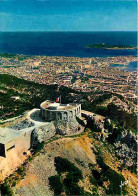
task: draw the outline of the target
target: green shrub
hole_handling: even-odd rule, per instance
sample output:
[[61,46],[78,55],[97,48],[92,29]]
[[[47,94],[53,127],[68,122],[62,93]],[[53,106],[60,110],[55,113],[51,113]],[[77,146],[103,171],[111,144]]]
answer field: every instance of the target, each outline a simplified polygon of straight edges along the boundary
[[3,196],[12,196],[13,194],[12,190],[11,189],[9,184],[5,183],[1,185],[0,184],[0,189]]
[[[104,176],[106,176],[107,180],[108,178],[111,184],[110,183],[109,188],[110,189],[106,190],[106,194],[109,195],[119,195],[121,194],[121,190],[120,185],[121,185],[121,181],[124,182],[125,180],[123,176],[121,175],[123,174],[119,174],[115,171],[110,168],[111,169],[106,170],[108,171],[103,174],[103,179],[104,181]],[[123,191],[125,190],[124,187],[125,188],[124,186],[122,192]]]
[[98,164],[102,169],[104,172],[108,170],[109,168],[109,166],[105,164],[102,156],[98,156],[96,159],[96,160]]
[[91,129],[92,131],[97,132],[101,132],[101,128],[96,124],[94,119],[90,118],[87,120],[87,127]]
[[[84,189],[79,187],[77,183],[79,182],[79,180],[83,179],[82,173],[80,169],[78,168],[72,163],[66,159],[61,157],[55,157],[55,163],[56,171],[58,172],[59,176],[55,178],[53,177],[51,177],[53,182],[54,181],[56,180],[59,182],[57,182],[58,184],[62,184],[60,179],[61,177],[62,179],[61,174],[67,172],[67,174],[64,180],[63,181],[63,187],[62,187],[68,196],[69,195],[84,195]],[[55,186],[56,188],[57,184],[55,182]],[[53,190],[55,191],[55,188]],[[49,180],[51,180],[50,178]]]
[[75,179],[81,179],[83,178],[81,170],[78,168],[72,163],[66,159],[61,157],[55,157],[55,164],[56,170],[60,175],[60,173],[69,172],[77,178]]
[[92,172],[93,177],[94,177],[97,182],[98,185],[101,186],[103,185],[103,183],[101,179],[101,175],[97,170],[93,169]]
[[82,176],[79,175],[79,173],[72,173],[74,172],[70,173],[72,172],[68,173],[65,180],[66,180],[71,183],[78,183],[81,178],[82,180]]
[[17,169],[17,173],[21,176],[24,176],[25,174],[25,166],[23,165],[21,166]]
[[55,161],[54,159],[56,170],[59,174],[65,172],[66,172],[71,170],[71,164],[67,159],[59,157],[55,157]]
[[84,195],[84,188],[78,186],[78,184],[74,183],[70,177],[67,177],[64,181],[65,191],[67,195]]
[[63,190],[63,184],[61,183],[60,176],[58,175],[54,176],[49,177],[49,182],[50,188],[54,191],[55,195],[60,195]]
[[[105,190],[107,196],[108,195],[119,195],[121,194],[121,190],[120,185],[121,185],[121,181],[124,182],[125,180],[123,176],[112,169],[104,162],[103,156],[100,150],[99,150],[96,155],[96,159],[97,163],[100,167],[101,169],[99,173],[97,170],[90,166],[90,168],[92,172],[92,176],[90,178],[90,182],[96,187],[100,186],[101,187]],[[110,181],[110,185],[109,186],[107,190],[103,185],[104,180],[105,181]],[[127,193],[125,190],[126,186],[125,185],[122,189],[122,193],[124,194],[128,194]]]
[[108,137],[107,140],[110,144],[113,144],[116,140],[119,135],[124,131],[123,127],[118,126],[120,127],[116,128],[115,127],[112,131],[112,135],[111,133]]
[[90,180],[91,184],[95,185],[96,187],[98,184],[98,183],[96,179],[92,176],[90,176]]

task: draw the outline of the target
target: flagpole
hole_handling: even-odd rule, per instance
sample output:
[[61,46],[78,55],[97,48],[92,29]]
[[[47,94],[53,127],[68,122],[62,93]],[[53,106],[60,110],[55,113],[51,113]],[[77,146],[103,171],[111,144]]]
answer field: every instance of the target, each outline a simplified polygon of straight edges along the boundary
[[60,96],[60,105],[61,103],[61,94]]

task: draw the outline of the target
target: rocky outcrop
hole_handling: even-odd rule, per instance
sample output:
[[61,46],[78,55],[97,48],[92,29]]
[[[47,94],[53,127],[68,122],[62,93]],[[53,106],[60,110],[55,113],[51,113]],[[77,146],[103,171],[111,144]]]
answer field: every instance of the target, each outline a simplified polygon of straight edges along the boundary
[[132,133],[128,133],[130,132],[126,130],[120,135],[122,136],[118,139],[122,142],[120,143],[124,143],[128,145],[128,147],[132,148],[134,151],[137,151],[137,143],[136,138]]
[[136,166],[137,156],[137,143],[136,138],[131,132],[130,134],[128,130],[124,130],[117,138],[116,142],[114,143],[114,147],[115,145],[117,155],[119,156],[123,163],[125,163],[128,167],[131,166]]
[[46,140],[46,139],[50,139],[51,138],[55,135],[56,131],[55,127],[53,122],[48,122],[50,123],[45,123],[45,124],[40,126],[36,128],[36,132],[38,137],[38,140],[40,143]]
[[[115,127],[115,125],[112,125],[110,119],[105,119],[106,121],[106,123],[104,123],[104,127],[101,127],[101,132],[98,132],[97,134],[96,130],[93,134],[94,138],[99,140],[102,142],[108,141],[110,143],[115,147],[116,156],[118,156],[122,163],[129,167],[134,166],[134,167],[136,166],[137,156],[137,142],[135,134],[131,132],[128,130],[126,130],[122,127]],[[98,122],[94,121],[97,126],[98,126]]]
[[34,123],[32,122],[30,122],[26,119],[14,125],[10,126],[11,129],[19,130],[27,128],[34,126]]
[[77,132],[81,130],[84,130],[84,127],[79,123],[78,122],[76,119],[72,119],[72,120],[68,122],[66,121],[55,121],[54,123],[57,135],[58,134],[65,135],[69,135]]
[[116,153],[118,157],[119,156],[122,163],[123,163],[127,166],[129,167],[132,166],[136,166],[136,161],[137,155],[136,150],[135,152],[132,148],[128,147],[128,145],[124,143],[122,143],[119,141],[118,143],[117,141],[114,145],[116,149]]

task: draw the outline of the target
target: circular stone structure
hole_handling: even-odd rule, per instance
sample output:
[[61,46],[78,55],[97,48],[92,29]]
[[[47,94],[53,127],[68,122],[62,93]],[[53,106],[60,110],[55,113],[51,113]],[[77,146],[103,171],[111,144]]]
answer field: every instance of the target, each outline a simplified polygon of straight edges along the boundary
[[44,119],[48,122],[56,120],[69,122],[73,120],[74,119],[76,119],[76,117],[81,117],[81,104],[73,103],[65,104],[57,103],[47,100],[45,102],[41,103],[40,107],[41,111],[41,114],[43,118]]

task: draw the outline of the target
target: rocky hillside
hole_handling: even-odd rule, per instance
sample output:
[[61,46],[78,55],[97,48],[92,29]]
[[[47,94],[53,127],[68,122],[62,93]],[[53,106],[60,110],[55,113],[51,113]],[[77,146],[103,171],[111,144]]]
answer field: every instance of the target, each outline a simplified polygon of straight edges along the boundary
[[[124,185],[122,188],[122,195],[136,195],[136,175],[125,169],[122,165],[121,161],[117,157],[113,146],[106,143],[102,143],[100,140],[96,139],[92,132],[87,129],[87,131],[79,135],[53,138],[54,141],[50,140],[46,142],[42,148],[33,155],[29,159],[19,170],[15,172],[6,180],[4,186],[3,184],[2,190],[6,191],[8,190],[8,194],[19,196],[35,196],[53,195],[58,193],[60,195],[68,195],[70,190],[70,195],[95,195],[93,194],[100,195],[120,195],[121,191],[120,184],[128,179],[129,180],[128,184]],[[60,164],[56,161],[58,156],[60,159]],[[73,171],[77,171],[77,173],[73,173]],[[55,187],[59,187],[58,191]],[[70,187],[69,191],[67,187]],[[10,185],[10,192],[9,190]]]
[[36,195],[53,195],[53,191],[50,190],[48,178],[57,174],[54,164],[54,158],[58,156],[65,158],[72,162],[79,168],[80,168],[83,173],[84,179],[85,179],[82,185],[84,185],[87,191],[91,185],[88,179],[87,179],[91,172],[90,171],[88,165],[89,163],[94,164],[96,163],[96,159],[92,149],[93,145],[92,144],[92,139],[89,138],[85,135],[84,135],[80,137],[69,138],[65,138],[57,140],[44,146],[43,150],[40,152],[39,156],[37,156],[31,161],[27,170],[25,178],[18,183],[14,189],[15,195],[30,196],[35,194]]

